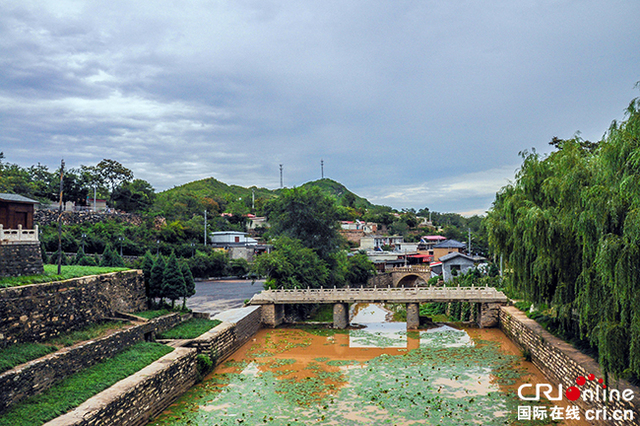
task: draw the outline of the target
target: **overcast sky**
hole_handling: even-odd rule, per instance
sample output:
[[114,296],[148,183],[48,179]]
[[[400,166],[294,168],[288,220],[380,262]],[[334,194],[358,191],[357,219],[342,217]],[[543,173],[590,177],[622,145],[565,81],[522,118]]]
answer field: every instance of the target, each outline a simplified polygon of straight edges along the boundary
[[0,0],[0,147],[9,162],[27,166],[40,162],[55,170],[63,157],[68,166],[94,165],[104,158],[116,159],[159,191],[210,176],[229,184],[279,188],[279,164],[283,164],[285,186],[292,187],[321,177],[320,160],[324,159],[324,174],[371,201],[393,207],[480,214],[489,208],[497,190],[513,178],[521,160],[517,153],[528,148],[548,153],[551,137],[570,138],[579,130],[584,139],[599,140],[614,119],[624,119],[623,109],[639,94],[634,85],[640,78],[640,2],[636,0],[374,1],[271,1],[267,0],[203,1],[6,1]]

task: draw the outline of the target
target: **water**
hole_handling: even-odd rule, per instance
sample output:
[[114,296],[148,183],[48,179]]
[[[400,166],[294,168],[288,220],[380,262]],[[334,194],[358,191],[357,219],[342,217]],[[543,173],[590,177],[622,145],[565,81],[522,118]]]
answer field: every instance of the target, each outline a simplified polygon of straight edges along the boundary
[[466,425],[503,425],[507,424],[540,425],[546,422],[516,421],[517,406],[522,403],[516,398],[515,390],[520,383],[534,383],[545,380],[532,365],[523,361],[521,354],[498,329],[473,329],[461,330],[445,325],[421,331],[407,332],[405,323],[388,323],[389,312],[376,305],[369,305],[353,311],[352,323],[358,323],[366,327],[353,330],[286,329],[262,330],[253,339],[151,424],[158,425],[312,425]]

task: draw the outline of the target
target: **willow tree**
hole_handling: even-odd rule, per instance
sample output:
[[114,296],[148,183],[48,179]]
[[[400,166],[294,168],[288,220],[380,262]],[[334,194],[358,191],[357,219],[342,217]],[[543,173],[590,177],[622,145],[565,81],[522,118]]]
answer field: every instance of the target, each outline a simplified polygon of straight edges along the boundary
[[554,139],[553,143],[558,149],[545,157],[537,153],[522,153],[523,161],[514,183],[501,189],[486,219],[490,245],[495,252],[504,256],[511,274],[511,285],[529,301],[552,305],[563,331],[588,339],[598,350],[603,370],[619,375],[624,372],[640,374],[640,101],[634,99],[629,106],[625,120],[621,123],[614,122],[600,142],[594,145],[577,137],[570,140]]

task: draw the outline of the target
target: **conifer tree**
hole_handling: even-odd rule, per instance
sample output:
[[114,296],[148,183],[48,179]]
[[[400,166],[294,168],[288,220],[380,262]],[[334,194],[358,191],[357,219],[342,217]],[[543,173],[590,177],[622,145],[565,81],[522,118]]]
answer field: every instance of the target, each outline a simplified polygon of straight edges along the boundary
[[100,266],[107,267],[124,267],[125,265],[123,260],[121,256],[112,248],[111,244],[107,244],[103,253],[102,258],[100,262]]
[[182,297],[186,294],[186,287],[184,278],[174,252],[172,252],[167,261],[164,270],[162,285],[162,297],[165,297],[171,300],[171,307],[174,308],[175,302],[178,299]]
[[82,261],[85,256],[84,249],[83,251],[82,246],[79,246],[75,257],[73,261],[73,264],[78,265],[82,265]]
[[145,288],[145,293],[149,301],[151,298],[150,286],[151,272],[154,265],[154,261],[152,255],[148,249],[143,257],[141,267],[143,273]]
[[196,291],[195,288],[195,281],[192,274],[190,269],[186,261],[180,262],[181,271],[185,281],[185,291],[183,295],[182,294],[183,300],[183,309],[186,309],[186,299],[194,295]]
[[165,267],[165,262],[163,256],[159,253],[153,265],[150,273],[149,284],[149,296],[152,302],[157,298],[160,298],[160,306],[162,305],[163,297],[162,291],[163,279]]

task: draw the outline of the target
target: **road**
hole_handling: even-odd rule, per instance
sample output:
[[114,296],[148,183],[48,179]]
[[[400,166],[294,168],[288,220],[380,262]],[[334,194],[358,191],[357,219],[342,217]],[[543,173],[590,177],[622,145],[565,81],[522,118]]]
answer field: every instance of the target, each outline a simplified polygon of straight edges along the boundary
[[228,309],[242,307],[246,299],[250,299],[253,295],[259,292],[263,289],[264,280],[259,280],[252,284],[252,280],[216,280],[214,281],[204,281],[196,282],[196,294],[187,300],[187,307],[196,312],[201,312],[210,313],[212,316]]

